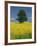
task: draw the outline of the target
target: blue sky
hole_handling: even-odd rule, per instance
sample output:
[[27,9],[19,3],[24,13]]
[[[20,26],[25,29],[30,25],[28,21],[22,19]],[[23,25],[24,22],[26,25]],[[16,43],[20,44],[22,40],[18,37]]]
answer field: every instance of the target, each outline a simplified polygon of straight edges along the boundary
[[17,14],[21,8],[22,9],[25,11],[26,11],[26,16],[28,17],[32,17],[32,7],[21,7],[11,6],[10,9],[10,16],[12,19],[13,17],[16,22]]

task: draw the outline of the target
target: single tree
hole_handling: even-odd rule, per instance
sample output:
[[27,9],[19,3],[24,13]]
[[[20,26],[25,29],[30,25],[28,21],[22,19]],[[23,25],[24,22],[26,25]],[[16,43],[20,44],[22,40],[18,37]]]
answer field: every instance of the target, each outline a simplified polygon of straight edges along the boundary
[[27,21],[26,11],[25,13],[25,11],[21,9],[21,11],[20,9],[17,15],[17,17],[18,15],[17,20],[21,23],[25,21]]

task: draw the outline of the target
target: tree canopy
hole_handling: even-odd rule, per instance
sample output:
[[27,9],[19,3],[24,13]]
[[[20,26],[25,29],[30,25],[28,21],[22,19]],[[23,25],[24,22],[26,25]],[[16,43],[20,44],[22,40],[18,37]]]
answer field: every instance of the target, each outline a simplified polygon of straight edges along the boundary
[[25,11],[21,9],[21,11],[20,9],[17,15],[17,17],[18,15],[17,20],[21,23],[25,21],[27,21],[26,11],[25,13]]

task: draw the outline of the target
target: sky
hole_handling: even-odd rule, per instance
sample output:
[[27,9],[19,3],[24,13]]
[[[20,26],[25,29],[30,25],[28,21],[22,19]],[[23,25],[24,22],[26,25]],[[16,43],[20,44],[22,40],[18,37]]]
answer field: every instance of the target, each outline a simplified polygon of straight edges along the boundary
[[[14,18],[14,21],[17,21],[16,19],[17,17],[17,15],[20,9],[24,9],[22,10],[26,11],[26,16],[28,17],[32,17],[32,7],[23,7],[11,6],[10,9],[10,18]],[[31,22],[31,19],[30,20]]]

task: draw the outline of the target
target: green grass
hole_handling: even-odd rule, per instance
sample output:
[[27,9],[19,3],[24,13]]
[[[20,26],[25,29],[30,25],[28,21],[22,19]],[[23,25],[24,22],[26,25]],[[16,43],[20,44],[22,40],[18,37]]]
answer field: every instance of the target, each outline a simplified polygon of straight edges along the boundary
[[32,37],[32,23],[30,22],[19,23],[17,22],[18,23],[13,22],[13,24],[11,21],[10,28],[10,39],[31,39]]

